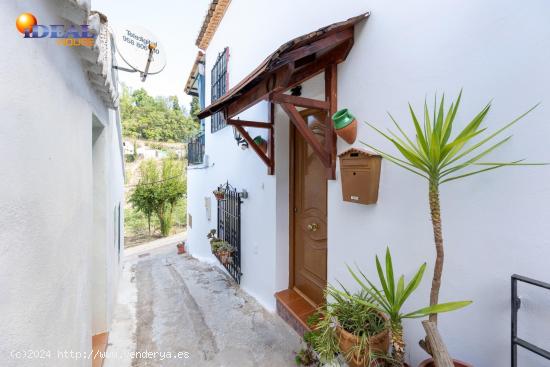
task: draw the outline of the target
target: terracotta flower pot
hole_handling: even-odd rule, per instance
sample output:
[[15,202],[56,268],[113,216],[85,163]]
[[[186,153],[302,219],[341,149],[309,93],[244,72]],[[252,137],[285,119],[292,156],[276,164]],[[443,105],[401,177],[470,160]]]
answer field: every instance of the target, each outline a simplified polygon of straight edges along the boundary
[[218,255],[222,264],[226,265],[230,263],[231,259],[231,254],[233,254],[229,251],[222,251],[218,252]]
[[214,195],[218,201],[226,199],[225,198],[225,193],[221,192],[214,192]]
[[[385,330],[376,335],[372,336],[369,340],[369,345],[361,356],[356,352],[352,355],[351,360],[347,360],[350,367],[365,367],[368,362],[368,357],[371,352],[373,353],[386,354],[389,348],[390,342],[390,336],[389,329],[385,329]],[[341,353],[345,356],[347,356],[351,349],[359,343],[359,338],[351,333],[348,332],[339,326],[338,325],[336,331],[339,341],[339,346]],[[385,320],[385,316],[381,315]]]
[[355,142],[357,134],[357,121],[353,115],[347,109],[343,109],[336,112],[332,117],[334,124],[336,134],[346,141],[348,144],[352,144]]
[[185,244],[183,243],[181,243],[177,245],[178,252],[176,253],[180,254],[184,254],[185,252]]
[[[420,363],[419,367],[436,367],[432,358],[430,358],[425,360]],[[467,363],[459,360],[453,359],[454,366],[457,367],[473,367],[473,365]]]
[[259,146],[259,147],[264,153],[265,155],[267,152],[267,141],[264,140],[261,136],[257,136],[254,140],[255,144]]

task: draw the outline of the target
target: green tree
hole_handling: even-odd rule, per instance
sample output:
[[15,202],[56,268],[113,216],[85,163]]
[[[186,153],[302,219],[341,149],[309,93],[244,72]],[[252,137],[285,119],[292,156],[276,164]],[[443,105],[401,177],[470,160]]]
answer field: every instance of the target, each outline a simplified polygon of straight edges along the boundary
[[[420,123],[417,115],[409,103],[409,110],[416,134],[412,138],[408,136],[393,117],[389,115],[401,135],[393,132],[386,133],[372,125],[367,124],[387,139],[396,147],[402,157],[397,157],[370,145],[365,144],[379,153],[387,160],[425,179],[428,184],[428,196],[436,253],[436,258],[430,295],[430,307],[438,304],[442,276],[443,272],[444,252],[439,188],[441,184],[457,180],[477,174],[508,166],[526,165],[520,159],[506,162],[481,162],[483,158],[510,140],[511,135],[495,142],[495,138],[514,125],[534,109],[536,105],[494,132],[483,135],[487,128],[481,126],[491,107],[490,102],[461,130],[453,135],[454,124],[461,98],[462,91],[446,111],[444,94],[438,103],[436,98],[432,112],[425,101],[423,111],[424,123]],[[429,317],[430,321],[437,323],[437,314],[433,313]]]
[[178,201],[185,195],[186,187],[183,170],[183,163],[176,160],[170,159],[165,159],[162,164],[161,171],[162,182],[159,183],[157,194],[157,202],[156,211],[160,224],[161,234],[165,236],[169,235],[173,222],[173,211]]
[[155,185],[159,182],[159,176],[155,160],[146,160],[141,163],[139,170],[141,177],[139,183],[129,197],[129,201],[136,210],[142,212],[147,218],[149,236],[151,233],[151,217],[155,212],[157,205],[157,190]]
[[161,97],[152,97],[143,89],[139,89],[132,92],[128,87],[124,86],[123,87],[120,103],[123,131],[124,136],[148,140],[165,141],[182,141],[195,134],[198,129],[198,123],[189,116],[185,115],[176,96],[171,96],[167,98]]
[[198,114],[201,110],[199,99],[198,97],[194,96],[191,101],[190,106],[190,115],[194,121],[198,124],[199,122]]
[[179,201],[184,197],[186,190],[186,184],[182,162],[170,159],[164,159],[159,167],[155,160],[145,160],[140,166],[140,170],[141,178],[138,184],[130,196],[129,201],[135,209],[142,212],[148,218],[149,233],[151,233],[150,225],[152,213],[159,219],[161,235],[165,236],[169,235],[173,222],[173,213]]

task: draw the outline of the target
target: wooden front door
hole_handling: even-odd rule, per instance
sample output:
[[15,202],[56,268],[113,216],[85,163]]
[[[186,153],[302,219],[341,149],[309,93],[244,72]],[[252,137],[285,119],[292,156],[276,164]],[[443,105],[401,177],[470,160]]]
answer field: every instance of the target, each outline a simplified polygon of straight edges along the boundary
[[[291,237],[291,287],[315,305],[321,305],[324,301],[324,291],[327,281],[327,186],[326,169],[311,147],[296,130],[292,128],[293,132],[291,142]],[[324,121],[326,114],[315,110],[306,110],[301,113],[313,133],[323,145],[325,137],[325,128]]]

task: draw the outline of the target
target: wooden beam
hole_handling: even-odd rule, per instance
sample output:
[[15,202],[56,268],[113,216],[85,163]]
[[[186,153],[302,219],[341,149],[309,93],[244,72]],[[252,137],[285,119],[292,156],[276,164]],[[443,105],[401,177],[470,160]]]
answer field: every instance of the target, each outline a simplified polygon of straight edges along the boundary
[[309,108],[328,110],[331,104],[327,101],[322,101],[298,96],[294,96],[281,93],[277,93],[272,96],[272,100],[281,103],[289,103],[297,106]]
[[353,39],[351,39],[346,42],[336,47],[332,50],[321,56],[314,62],[295,71],[289,81],[288,89],[292,88],[315,76],[324,71],[327,66],[333,64],[337,64],[343,62],[353,45]]
[[279,59],[275,65],[282,65],[289,62],[293,62],[302,58],[316,53],[325,49],[329,48],[353,38],[354,34],[354,28],[350,27],[319,40],[312,43],[301,46],[296,49],[289,52]]
[[268,175],[274,175],[275,171],[275,136],[274,132],[275,114],[275,104],[271,102],[269,104],[269,125],[270,127],[268,137],[268,145],[267,150],[271,165],[268,168]]
[[253,149],[256,153],[269,168],[272,164],[270,160],[264,153],[261,149],[254,141],[243,127],[238,125],[235,125],[235,127],[239,132],[244,139],[246,140],[249,145],[249,147]]
[[435,323],[425,320],[422,324],[426,332],[428,341],[432,354],[434,361],[435,366],[442,367],[453,367],[454,364],[449,354]]
[[332,116],[337,110],[337,64],[331,64],[325,68],[325,99],[329,106],[326,118],[325,149],[329,155],[330,162],[330,166],[327,170],[327,177],[332,180],[336,179],[336,136],[334,126],[332,120]]
[[288,103],[282,103],[281,106],[297,129],[307,142],[312,148],[323,164],[328,168],[330,167],[330,158],[324,148],[317,139],[313,133],[309,128],[306,122],[294,106]]
[[268,129],[270,128],[270,123],[253,121],[244,120],[236,119],[228,119],[226,124],[233,125],[237,125],[245,127],[263,128]]
[[262,81],[257,85],[241,95],[237,100],[227,106],[227,114],[226,119],[234,117],[251,106],[268,97],[270,93],[275,93],[284,90],[294,70],[294,66],[290,64],[281,68]]

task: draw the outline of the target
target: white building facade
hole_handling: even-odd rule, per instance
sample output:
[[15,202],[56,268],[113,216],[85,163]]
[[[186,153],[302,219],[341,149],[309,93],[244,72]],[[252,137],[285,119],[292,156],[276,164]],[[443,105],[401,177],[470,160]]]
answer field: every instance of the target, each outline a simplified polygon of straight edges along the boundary
[[[123,240],[123,197],[124,171],[116,72],[112,69],[113,49],[105,16],[90,11],[90,0],[43,1],[26,0],[3,3],[0,14],[1,23],[7,25],[0,71],[0,108],[2,112],[0,127],[0,144],[2,176],[0,195],[1,210],[0,217],[0,352],[3,366],[91,366],[91,361],[81,356],[92,351],[92,337],[109,331],[115,301]],[[31,12],[42,25],[87,25],[97,33],[93,47],[69,47],[58,45],[55,39],[24,39],[14,26],[19,14]],[[74,353],[63,356],[59,352]]]
[[[201,49],[185,90],[202,98],[204,108],[221,97],[253,71],[271,53],[287,41],[330,24],[370,11],[370,16],[353,27],[354,43],[346,59],[337,66],[337,108],[349,108],[359,121],[357,141],[352,145],[337,139],[337,154],[353,147],[364,148],[363,141],[393,153],[395,148],[362,122],[367,121],[385,129],[395,127],[385,112],[389,111],[409,133],[413,132],[407,103],[420,110],[425,99],[443,93],[451,100],[463,89],[463,99],[457,120],[464,125],[492,99],[494,105],[485,123],[492,132],[541,101],[541,105],[510,131],[515,138],[490,156],[491,162],[526,158],[534,162],[549,161],[550,111],[550,25],[547,21],[550,5],[543,1],[525,1],[520,6],[514,1],[460,2],[430,0],[394,3],[379,1],[267,1],[213,1],[197,43]],[[468,308],[440,316],[439,328],[453,357],[480,366],[507,366],[510,362],[510,276],[515,273],[549,282],[550,234],[550,168],[538,167],[506,168],[443,185],[441,196],[446,255],[440,301],[474,300]],[[190,144],[193,154],[188,172],[188,250],[193,256],[216,263],[205,234],[218,227],[217,202],[211,191],[228,182],[240,192],[246,190],[240,209],[240,286],[273,312],[277,306],[275,293],[295,287],[296,256],[292,254],[293,205],[295,165],[291,151],[296,152],[295,132],[286,113],[277,104],[274,113],[274,173],[269,176],[265,164],[251,148],[243,150],[237,146],[232,127],[214,126],[210,117],[203,120],[203,134]],[[326,255],[326,282],[335,284],[338,280],[350,288],[357,287],[346,270],[346,264],[356,265],[375,280],[374,255],[382,255],[390,245],[397,271],[408,277],[425,261],[429,266],[422,284],[405,308],[412,310],[427,305],[435,254],[428,207],[427,182],[383,159],[378,200],[375,205],[361,205],[343,201],[339,166],[337,162],[336,178],[327,180],[326,191]],[[550,294],[521,285],[520,332],[523,338],[542,347],[550,345]],[[407,320],[405,326],[409,362],[414,365],[427,356],[416,343],[425,335],[419,320]],[[325,100],[323,73],[301,84],[301,96]],[[267,103],[262,102],[239,116],[242,120],[265,121],[269,113]],[[520,349],[520,365],[538,367],[549,362]],[[221,96],[212,70],[222,57],[226,66]],[[251,137],[261,135],[268,140],[268,129],[247,128]]]

